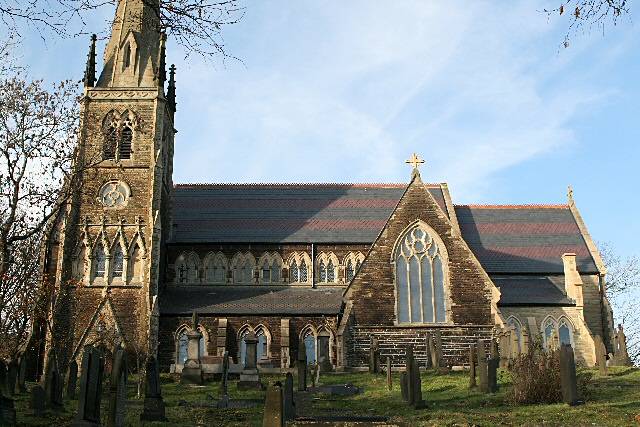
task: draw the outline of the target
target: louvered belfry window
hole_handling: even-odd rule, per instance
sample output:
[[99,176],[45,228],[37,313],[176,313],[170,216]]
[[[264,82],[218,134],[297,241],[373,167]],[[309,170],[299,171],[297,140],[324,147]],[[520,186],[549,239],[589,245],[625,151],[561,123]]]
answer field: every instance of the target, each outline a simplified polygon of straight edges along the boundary
[[103,160],[113,160],[117,161],[131,159],[133,151],[134,123],[135,116],[130,112],[126,112],[121,115],[113,110],[107,117],[107,123],[104,129],[103,156]]
[[395,252],[397,302],[396,306],[398,323],[443,323],[447,321],[446,308],[445,283],[447,274],[442,249],[426,227],[420,224],[416,224],[407,231],[399,240]]

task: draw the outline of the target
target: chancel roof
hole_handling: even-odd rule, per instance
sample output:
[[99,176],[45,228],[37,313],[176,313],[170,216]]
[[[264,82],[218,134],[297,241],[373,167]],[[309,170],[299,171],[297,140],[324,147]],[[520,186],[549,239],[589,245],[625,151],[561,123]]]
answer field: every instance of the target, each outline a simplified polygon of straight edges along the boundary
[[[329,243],[344,244],[351,243],[372,244],[383,228],[405,190],[406,184],[211,184],[199,185],[187,184],[175,186],[173,194],[173,219],[172,243]],[[568,205],[461,205],[454,208],[462,235],[486,271],[491,274],[563,274],[562,257],[564,253],[576,253],[578,270],[582,273],[596,273],[598,270],[574,217]],[[450,216],[442,187],[436,184],[425,184],[428,190],[445,213]]]
[[196,311],[201,314],[227,315],[225,314],[244,315],[339,315],[343,302],[343,288],[329,287],[312,288],[308,287],[278,286],[244,286],[240,287],[230,286],[208,287],[196,286],[182,286],[178,287],[168,287],[163,293],[160,303],[160,310],[163,315],[184,315]]

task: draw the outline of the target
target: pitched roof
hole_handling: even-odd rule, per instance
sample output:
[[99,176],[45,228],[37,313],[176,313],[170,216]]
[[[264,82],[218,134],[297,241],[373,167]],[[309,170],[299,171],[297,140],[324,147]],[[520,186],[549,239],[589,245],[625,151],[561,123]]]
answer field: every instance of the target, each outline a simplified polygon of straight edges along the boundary
[[335,315],[339,313],[343,304],[342,288],[329,287],[313,288],[308,287],[262,286],[246,286],[242,287],[228,286],[209,287],[183,286],[178,288],[170,287],[166,288],[160,300],[160,313],[166,315],[188,315],[197,310],[198,314],[231,315]]
[[[186,243],[206,242],[214,243],[371,243],[385,224],[405,189],[405,184],[239,184],[197,185],[176,185],[173,194],[173,242]],[[439,185],[428,185],[428,189],[446,213],[444,196]]]
[[561,289],[563,285],[563,280],[562,276],[551,277],[547,276],[502,276],[491,278],[501,292],[500,306],[530,306],[534,305],[555,306],[572,306],[576,304],[567,297]]
[[[384,226],[406,188],[406,184],[185,184],[175,186],[173,193],[173,243],[356,243],[371,244]],[[597,273],[598,270],[572,213],[567,205],[462,205],[454,207],[463,237],[488,273],[517,274],[563,274],[562,258],[563,253],[576,253],[578,270],[583,273]],[[427,184],[428,189],[442,209],[447,212],[441,185]]]
[[561,256],[565,253],[576,253],[578,270],[583,273],[598,273],[597,268],[572,213],[567,205],[528,205],[516,206],[512,205],[476,206],[463,205],[454,207],[463,237],[488,273],[564,273]]

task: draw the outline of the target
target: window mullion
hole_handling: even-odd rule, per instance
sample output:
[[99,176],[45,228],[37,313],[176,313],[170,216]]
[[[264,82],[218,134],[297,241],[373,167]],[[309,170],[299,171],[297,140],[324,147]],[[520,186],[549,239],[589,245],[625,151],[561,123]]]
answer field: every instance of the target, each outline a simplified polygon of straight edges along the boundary
[[420,311],[420,316],[421,322],[424,322],[423,301],[423,297],[422,276],[422,258],[417,257],[418,261],[418,281],[419,289]]
[[408,308],[407,306],[409,322],[413,322],[412,316],[411,301],[411,292],[410,271],[410,260],[405,257],[406,270],[407,280],[407,288]]
[[430,265],[430,279],[431,283],[430,284],[431,288],[432,300],[432,309],[433,321],[437,323],[437,319],[436,296],[435,288],[434,273],[434,269],[433,258],[429,257],[428,257]]

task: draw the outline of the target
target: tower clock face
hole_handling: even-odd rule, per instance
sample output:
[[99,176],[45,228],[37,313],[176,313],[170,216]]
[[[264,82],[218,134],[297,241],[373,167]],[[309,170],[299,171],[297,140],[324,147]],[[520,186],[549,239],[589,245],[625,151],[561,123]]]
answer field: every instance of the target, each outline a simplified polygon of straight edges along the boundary
[[130,191],[128,185],[121,181],[110,181],[103,185],[100,190],[98,198],[100,203],[107,208],[117,208],[125,206],[130,196]]

